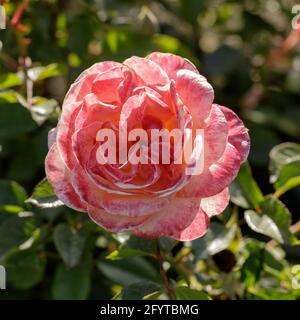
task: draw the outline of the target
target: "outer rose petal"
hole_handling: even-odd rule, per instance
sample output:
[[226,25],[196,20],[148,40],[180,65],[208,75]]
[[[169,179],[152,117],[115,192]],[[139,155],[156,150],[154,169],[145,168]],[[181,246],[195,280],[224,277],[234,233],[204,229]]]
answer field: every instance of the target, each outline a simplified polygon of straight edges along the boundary
[[75,130],[75,121],[78,114],[81,108],[81,104],[78,103],[71,108],[69,111],[63,111],[57,127],[57,135],[56,139],[57,145],[63,161],[68,168],[71,169],[76,165],[76,159],[73,153],[72,146],[71,142],[72,136]]
[[57,131],[57,130],[58,129],[54,128],[50,130],[48,134],[48,148],[49,150],[56,141]]
[[78,114],[76,118],[75,127],[76,129],[80,129],[85,126],[89,125],[92,122],[99,121],[103,122],[110,121],[117,121],[119,117],[120,108],[114,105],[102,103],[93,92],[84,97],[82,105]]
[[229,130],[229,134],[228,141],[230,143],[239,151],[242,163],[244,161],[245,161],[249,153],[250,147],[250,140],[248,132],[248,130],[238,116],[231,110],[226,107],[222,106],[219,106],[220,110],[221,109],[225,116],[228,123]]
[[195,217],[192,223],[185,229],[180,233],[179,237],[176,237],[177,240],[184,241],[191,241],[200,237],[204,235],[207,231],[209,226],[209,221],[210,223],[208,216],[200,209],[198,213]]
[[[181,240],[183,236],[200,237],[207,229],[209,218],[200,210],[200,200],[195,198],[185,199],[174,198],[169,205],[155,215],[152,215],[145,223],[138,227],[133,229],[132,233],[138,236],[148,238],[153,238],[165,236]],[[196,218],[198,227],[189,232],[185,230],[192,225]],[[196,217],[200,214],[200,217]]]
[[151,213],[157,212],[162,209],[170,202],[170,198],[134,198],[136,199],[126,197],[128,198],[122,197],[124,198],[120,198],[105,200],[101,204],[108,214],[109,213],[113,215],[117,215],[133,217],[149,215]]
[[227,144],[225,151],[221,158],[218,161],[218,162],[205,169],[202,174],[193,176],[189,183],[179,192],[179,196],[188,198],[193,197],[209,197],[221,192],[225,188],[231,183],[237,174],[241,164],[240,155],[236,148],[230,144]]
[[214,97],[214,91],[211,85],[207,82],[206,78],[194,72],[187,70],[179,70],[176,75],[175,83],[178,94],[183,102],[188,108],[193,118],[193,123],[196,124],[196,127],[202,127],[203,122],[209,115]]
[[148,86],[163,86],[169,83],[169,79],[166,73],[162,69],[161,67],[149,59],[137,57],[132,57],[124,61],[124,64],[131,68],[137,76],[137,86],[147,85]]
[[223,154],[226,147],[228,136],[228,124],[223,112],[215,105],[213,105],[209,116],[206,121],[207,124],[204,130],[204,149],[205,165],[207,166],[217,161]]
[[180,191],[180,196],[189,197],[209,197],[218,193],[219,193],[230,184],[238,173],[241,163],[245,160],[249,152],[250,142],[248,132],[242,122],[234,112],[227,108],[219,106],[224,114],[228,123],[228,140],[225,151],[220,159],[216,163],[205,169],[201,175],[197,176],[193,176],[188,185]]
[[93,82],[96,77],[100,73],[107,71],[115,67],[122,66],[122,64],[116,62],[109,61],[97,63],[92,66],[80,74],[79,76],[71,86],[65,97],[63,104],[63,109],[69,109],[74,102],[81,100],[86,94],[91,93],[91,89]]
[[116,67],[112,69],[105,72],[101,73],[96,77],[94,81],[91,89],[97,96],[99,100],[106,103],[113,104],[117,103],[118,104],[126,99],[131,92],[131,85],[130,87],[131,79],[131,73],[127,67],[123,66],[124,67]]
[[97,224],[109,231],[114,232],[119,232],[132,229],[133,228],[138,226],[143,223],[148,219],[149,219],[149,216],[130,217],[126,216],[116,215],[112,215],[106,212],[102,209],[92,208],[94,207],[89,207],[88,209],[89,213],[89,217]]
[[83,166],[85,166],[85,165],[89,159],[90,155],[91,152],[96,142],[96,138],[97,134],[101,128],[102,124],[101,122],[92,122],[91,124],[81,129],[77,130],[74,134],[72,138],[72,145],[73,151],[77,158],[79,163]]
[[87,211],[86,205],[80,198],[75,191],[70,181],[70,172],[64,164],[60,155],[56,144],[53,144],[47,155],[45,162],[45,167],[46,173],[48,180],[53,187],[55,192],[59,199],[67,205],[67,206],[79,211]]
[[229,203],[230,197],[229,193],[228,188],[226,188],[221,192],[213,196],[206,198],[201,199],[201,209],[210,217],[217,215],[224,211]]
[[166,72],[170,79],[175,79],[177,71],[184,69],[192,71],[198,74],[200,74],[199,73],[195,66],[188,60],[176,55],[168,53],[167,53],[154,52],[149,55],[146,58],[156,63]]

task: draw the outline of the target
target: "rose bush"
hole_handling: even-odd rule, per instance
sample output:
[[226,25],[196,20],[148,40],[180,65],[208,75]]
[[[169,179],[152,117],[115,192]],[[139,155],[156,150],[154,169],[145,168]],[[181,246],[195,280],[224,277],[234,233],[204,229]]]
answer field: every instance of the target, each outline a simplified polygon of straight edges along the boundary
[[[140,237],[154,237],[167,236],[183,241],[195,239],[205,234],[211,217],[220,213],[225,209],[229,201],[228,187],[237,174],[241,164],[247,157],[249,150],[249,140],[248,131],[235,113],[227,108],[213,103],[214,97],[213,88],[189,61],[173,54],[153,53],[145,58],[133,57],[121,63],[113,62],[101,62],[84,71],[71,87],[64,100],[62,112],[57,128],[49,133],[49,152],[46,159],[46,174],[59,199],[71,208],[88,213],[92,220],[107,230],[114,232],[127,230]],[[95,158],[100,142],[95,139],[100,128],[109,128],[117,132],[119,125],[126,124],[128,130],[135,128],[152,129],[192,128],[204,130],[204,171],[198,175],[186,175],[185,166],[173,163],[166,165],[148,164],[100,165]]]

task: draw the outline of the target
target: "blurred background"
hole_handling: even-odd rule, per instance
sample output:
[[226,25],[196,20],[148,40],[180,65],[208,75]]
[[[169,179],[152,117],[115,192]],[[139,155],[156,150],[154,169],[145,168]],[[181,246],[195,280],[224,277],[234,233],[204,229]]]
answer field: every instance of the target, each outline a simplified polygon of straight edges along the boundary
[[[6,12],[6,28],[0,32],[0,262],[7,270],[7,290],[0,290],[0,299],[120,299],[205,298],[207,294],[211,299],[299,299],[300,293],[294,281],[297,276],[295,265],[300,264],[300,251],[295,239],[299,230],[300,188],[296,187],[281,196],[280,209],[272,207],[269,216],[281,209],[283,218],[273,219],[279,226],[279,234],[285,228],[294,236],[293,240],[281,240],[269,230],[273,226],[254,227],[244,215],[244,209],[257,209],[255,194],[273,194],[274,190],[269,177],[270,152],[273,147],[287,141],[297,143],[300,137],[300,30],[292,29],[292,8],[297,2],[290,0],[230,0],[156,0],[152,1],[124,0],[27,0],[21,1],[0,1]],[[144,56],[153,51],[171,52],[190,59],[215,88],[216,103],[228,106],[237,112],[250,130],[252,148],[248,159],[253,173],[247,164],[242,171],[242,175],[232,188],[232,202],[224,214],[214,220],[207,236],[191,243],[182,244],[169,239],[160,239],[160,248],[157,252],[157,242],[150,240],[139,240],[126,234],[110,235],[89,221],[85,216],[63,206],[56,207],[47,182],[39,185],[30,201],[24,202],[34,191],[35,186],[44,178],[44,159],[47,153],[47,135],[49,130],[56,125],[62,101],[69,86],[82,71],[96,62],[107,60],[121,61],[133,55]],[[300,159],[300,145],[291,144],[289,149]],[[299,165],[293,174],[299,179]],[[247,203],[248,197],[254,204]]]

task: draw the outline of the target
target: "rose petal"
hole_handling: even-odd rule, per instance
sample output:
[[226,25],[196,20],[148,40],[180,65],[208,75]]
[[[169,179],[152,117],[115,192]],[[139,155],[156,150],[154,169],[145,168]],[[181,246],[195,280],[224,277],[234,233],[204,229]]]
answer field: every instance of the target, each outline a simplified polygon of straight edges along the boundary
[[89,207],[88,209],[89,213],[89,217],[97,224],[109,231],[112,232],[119,232],[129,230],[133,228],[138,226],[146,221],[149,217],[147,216],[130,217],[128,216],[114,215],[107,213],[102,209],[92,208],[94,207]]
[[55,193],[61,201],[69,207],[79,211],[87,211],[87,208],[85,202],[81,200],[70,182],[70,172],[64,164],[60,155],[56,144],[53,144],[47,155],[45,162],[45,167],[46,173],[49,183],[53,186]]
[[132,69],[137,77],[136,82],[136,86],[141,86],[145,85],[150,86],[163,86],[169,83],[169,79],[166,73],[162,70],[160,66],[149,59],[137,57],[132,57],[124,61],[124,65],[126,65]]
[[85,126],[89,125],[92,122],[100,121],[103,122],[110,122],[108,121],[114,122],[118,121],[119,117],[120,107],[113,105],[104,103],[100,101],[94,93],[90,93],[84,97],[82,105],[78,114],[76,118],[75,125],[75,129],[80,129]]
[[138,197],[134,198],[130,197],[124,197],[122,198],[121,197],[117,198],[108,200],[104,200],[102,203],[103,208],[109,213],[113,215],[117,215],[134,217],[147,215],[157,212],[162,209],[170,202],[170,198],[146,198]]
[[[148,238],[153,238],[165,236],[170,237],[177,239],[181,239],[181,233],[187,228],[188,228],[197,216],[200,210],[200,200],[195,198],[186,199],[174,198],[169,205],[164,208],[156,214],[151,216],[145,223],[138,227],[133,229],[132,233],[138,236]],[[203,230],[203,226],[208,224],[208,218],[204,213],[203,217],[205,221],[204,223],[201,222],[199,230],[202,235]],[[200,216],[198,219],[200,220]]]
[[[93,82],[92,86],[91,91],[97,95],[98,99],[105,103],[110,104],[117,104],[121,103],[123,99],[130,94],[129,86],[131,81],[131,73],[127,70],[125,70],[125,66],[120,67],[116,67],[108,71],[101,73],[97,76]],[[125,96],[122,94],[126,92]],[[121,87],[121,92],[119,91]]]
[[62,157],[62,159],[66,166],[71,170],[76,164],[77,160],[73,153],[71,141],[73,135],[75,131],[75,121],[79,112],[81,108],[81,103],[77,103],[72,109],[66,110],[63,111],[61,117],[57,126],[57,146]]
[[214,92],[212,86],[207,82],[206,78],[201,75],[191,71],[187,70],[179,70],[176,75],[175,83],[178,94],[182,100],[183,104],[187,106],[193,118],[193,122],[197,128],[202,127],[204,121],[209,115],[214,97]]
[[228,143],[224,152],[221,158],[216,163],[205,169],[203,173],[199,175],[194,175],[189,182],[183,189],[179,191],[179,196],[182,197],[200,197],[200,198],[213,196],[219,193],[228,186],[233,180],[237,174],[239,170],[241,162],[239,153],[237,149],[232,145]]
[[149,59],[157,64],[166,72],[170,79],[175,79],[177,71],[180,70],[184,69],[189,70],[198,74],[198,71],[196,67],[188,60],[176,55],[168,53],[153,52],[145,58]]
[[223,212],[226,208],[229,202],[230,198],[229,192],[228,188],[225,188],[224,190],[217,194],[213,196],[206,198],[201,199],[201,209],[210,217],[217,215]]
[[68,109],[72,106],[75,101],[81,101],[86,94],[91,92],[91,88],[95,79],[100,73],[105,72],[114,68],[115,67],[122,66],[122,64],[116,62],[109,61],[97,63],[92,66],[80,74],[72,85],[67,93],[63,103],[63,109]]
[[92,122],[92,123],[85,127],[76,131],[72,137],[72,145],[73,151],[76,156],[79,163],[84,167],[90,157],[90,155],[94,146],[96,142],[96,138],[97,134],[101,128],[102,126],[102,122]]
[[228,136],[228,124],[223,112],[215,105],[213,105],[209,116],[206,121],[206,126],[204,130],[204,151],[203,149],[205,160],[205,165],[211,164],[217,161],[223,154],[226,147]]
[[241,162],[244,162],[248,156],[250,148],[250,140],[248,132],[248,130],[244,125],[240,118],[231,110],[223,106],[218,106],[222,111],[223,112],[228,123],[229,130],[228,137],[228,142],[231,144],[239,151],[241,159]]
[[58,129],[55,128],[51,129],[48,133],[48,148],[49,150],[56,141],[57,131],[57,130]]
[[180,233],[178,237],[174,237],[178,240],[181,241],[191,241],[196,239],[204,235],[207,231],[209,226],[209,221],[210,223],[208,216],[200,209],[198,213],[195,217],[192,223]]

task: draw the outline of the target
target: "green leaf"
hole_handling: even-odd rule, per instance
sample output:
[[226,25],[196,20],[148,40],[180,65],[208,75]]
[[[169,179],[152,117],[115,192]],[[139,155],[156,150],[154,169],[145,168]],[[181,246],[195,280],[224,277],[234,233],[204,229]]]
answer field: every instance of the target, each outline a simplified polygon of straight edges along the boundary
[[69,268],[63,264],[59,265],[55,273],[52,286],[52,295],[55,300],[83,300],[88,298],[91,286],[91,278],[92,262],[92,258],[90,254],[85,254],[84,258],[81,260],[80,264],[75,267]]
[[192,247],[197,259],[205,259],[209,255],[213,255],[224,250],[229,247],[230,244],[234,238],[237,230],[237,226],[235,225],[228,229],[220,223],[212,221],[210,225],[208,230],[206,234],[202,237],[193,241],[192,242]]
[[62,65],[55,63],[54,63],[47,66],[42,66],[34,67],[28,70],[28,74],[29,78],[33,81],[40,81],[48,78],[53,77],[60,75],[64,73],[65,69]]
[[275,181],[276,196],[279,197],[283,194],[291,189],[296,187],[300,185],[300,160],[296,161],[294,161],[283,166],[279,174],[279,176],[276,182]]
[[20,207],[24,207],[24,203],[27,197],[26,193],[23,187],[21,186],[17,183],[13,181],[9,181],[4,180],[0,181],[0,205],[6,206],[9,205],[15,205]]
[[289,230],[291,223],[291,215],[289,211],[282,202],[275,198],[271,196],[267,196],[261,204],[261,213],[258,213],[252,210],[246,210],[244,215],[247,223],[252,230],[270,237],[274,239],[280,243],[285,243],[289,244],[294,242],[296,240]]
[[24,209],[24,208],[18,206],[12,205],[0,205],[0,212],[4,212],[13,214],[17,214],[25,210]]
[[252,241],[247,244],[246,248],[247,252],[247,257],[242,267],[241,272],[241,280],[246,287],[250,288],[254,287],[257,282],[260,278],[262,274],[263,268],[264,259],[265,251],[263,246],[257,242],[253,241]]
[[149,295],[157,292],[161,290],[161,287],[157,284],[156,283],[147,281],[148,282],[140,282],[132,284],[124,288],[122,292],[122,296],[123,300],[140,300]]
[[118,260],[117,261],[101,260],[97,265],[98,269],[108,278],[115,282],[115,283],[127,286],[134,283],[144,281],[155,281],[158,275],[156,268],[142,257],[131,257],[130,259]]
[[23,81],[23,75],[20,73],[10,73],[6,74],[0,75],[0,89],[5,89],[10,88],[16,86],[22,85]]
[[58,116],[58,104],[56,100],[52,99],[48,99],[41,97],[34,97],[33,102],[33,104],[30,109],[32,116],[33,119],[40,125],[44,123],[48,118],[56,113]]
[[279,278],[277,279],[282,280],[281,275],[281,274],[287,266],[288,264],[285,260],[280,257],[275,256],[271,251],[267,250],[265,250],[264,263],[264,270],[274,277]]
[[137,249],[125,247],[114,251],[107,256],[106,255],[106,259],[111,260],[119,260],[132,257],[139,256],[150,256],[152,255],[148,253]]
[[8,90],[0,92],[0,103],[16,103],[18,102],[18,98],[19,94],[16,91],[12,90]]
[[38,183],[34,189],[32,196],[28,199],[25,201],[27,202],[35,205],[42,208],[55,208],[63,205],[63,203],[59,200],[58,199],[55,194],[52,187],[46,178],[45,178],[39,183]]
[[76,266],[80,261],[81,256],[82,256],[86,240],[86,234],[82,231],[76,231],[71,229],[68,225],[64,224],[60,224],[55,227],[53,238],[54,236],[54,243],[59,253],[67,266],[72,267]]
[[1,214],[0,225],[0,258],[12,249],[20,245],[26,241],[29,237],[26,233],[26,227],[27,223],[31,220],[29,217],[25,217],[21,218],[15,215],[7,215]]
[[132,235],[124,244],[120,246],[120,248],[114,251],[107,256],[106,259],[113,260],[118,260],[131,257],[138,256],[151,256],[153,253],[155,249],[155,241],[150,239],[143,239],[136,237]]
[[282,289],[260,289],[258,290],[254,290],[253,293],[251,292],[255,297],[256,301],[257,299],[268,300],[295,300],[299,299],[300,294],[299,293],[299,289],[298,292],[296,290],[291,292],[291,291],[286,290]]
[[40,256],[37,251],[29,250],[25,250],[23,251],[19,251],[9,256],[7,260],[5,265],[7,269],[8,279],[16,288],[23,289],[29,289],[39,283],[43,278],[44,273],[45,269],[45,259]]
[[259,207],[260,202],[263,201],[264,197],[255,180],[253,179],[250,166],[247,162],[242,165],[238,175],[234,182],[230,186],[229,191],[230,189],[231,201],[235,204],[244,208],[255,207],[253,208]]
[[175,289],[175,292],[176,300],[211,300],[211,298],[205,293],[204,292],[195,290],[188,287],[180,286]]
[[19,104],[6,104],[0,103],[0,138],[4,137],[8,137],[10,138],[14,136],[26,133],[31,131],[37,127],[31,116],[30,112],[24,107]]
[[162,237],[158,239],[159,245],[161,250],[165,251],[166,252],[171,252],[171,251],[179,242],[177,240],[165,237]]
[[278,179],[281,171],[284,166],[290,163],[295,161],[300,160],[300,144],[293,143],[287,142],[288,143],[283,143],[278,145],[273,148],[272,149],[270,153],[270,162],[269,166],[270,176],[270,183],[275,183]]

